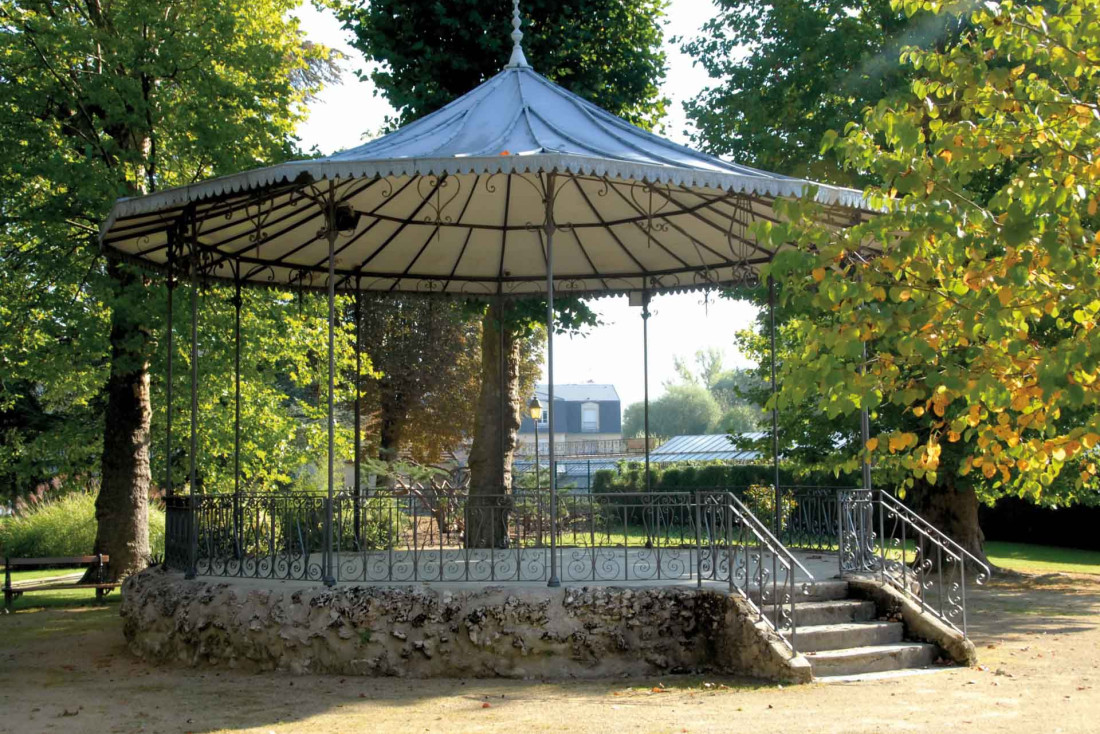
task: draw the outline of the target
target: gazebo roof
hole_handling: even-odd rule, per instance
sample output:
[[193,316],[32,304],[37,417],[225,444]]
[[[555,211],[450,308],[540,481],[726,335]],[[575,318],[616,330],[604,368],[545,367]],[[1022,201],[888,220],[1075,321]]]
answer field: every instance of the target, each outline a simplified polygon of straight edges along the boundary
[[[171,234],[198,242],[207,276],[314,288],[328,285],[328,243],[321,234],[325,196],[333,196],[353,210],[354,224],[336,243],[336,287],[343,290],[422,291],[478,295],[543,293],[547,269],[544,198],[550,181],[554,182],[554,217],[559,230],[553,245],[558,290],[586,293],[685,288],[744,280],[773,254],[755,244],[748,225],[761,219],[775,220],[774,198],[801,195],[812,182],[744,167],[679,145],[630,124],[544,78],[527,65],[521,51],[503,71],[450,104],[382,138],[327,157],[289,162],[117,202],[100,234],[105,248],[154,266],[166,265]],[[858,191],[816,184],[816,198],[833,209],[829,220],[837,226],[849,225],[869,209]]]

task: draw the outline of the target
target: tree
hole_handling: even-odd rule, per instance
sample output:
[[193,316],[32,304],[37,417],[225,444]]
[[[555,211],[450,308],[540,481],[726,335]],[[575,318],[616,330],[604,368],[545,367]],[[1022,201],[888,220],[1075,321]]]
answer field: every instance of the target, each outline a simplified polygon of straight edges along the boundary
[[[352,45],[380,67],[370,72],[371,80],[399,113],[390,126],[405,125],[441,107],[498,73],[509,58],[512,42],[509,36],[512,11],[511,0],[453,0],[444,4],[433,0],[376,0],[367,4],[352,0],[326,0],[346,28],[354,34]],[[522,5],[525,56],[541,74],[592,102],[643,127],[651,127],[663,117],[667,101],[659,96],[659,85],[665,74],[665,56],[661,49],[664,0],[525,0]]]
[[711,347],[705,350],[697,350],[694,356],[695,370],[680,355],[674,355],[673,359],[674,369],[682,382],[686,384],[701,384],[708,390],[712,390],[717,382],[723,375],[721,350]]
[[376,375],[367,379],[364,402],[369,412],[376,412],[378,457],[386,462],[394,460],[402,448],[408,448],[416,462],[431,463],[438,461],[446,450],[455,448],[472,430],[478,384],[478,362],[475,350],[480,338],[479,324],[462,302],[404,296],[364,297],[361,320],[361,346],[371,356]]
[[[507,518],[500,498],[512,484],[512,465],[524,396],[532,395],[534,382],[541,366],[541,346],[546,336],[542,320],[546,311],[546,302],[537,300],[498,300],[482,308],[481,379],[469,460],[471,508],[467,512],[467,544],[471,547],[498,547],[507,541]],[[585,327],[598,322],[594,313],[580,299],[564,298],[555,300],[556,326],[560,334],[581,334]]]
[[[650,435],[665,437],[706,434],[712,431],[721,417],[721,409],[711,393],[704,386],[692,384],[667,385],[665,393],[650,404]],[[627,407],[624,416],[624,434],[631,436],[641,435],[644,431],[642,403],[634,403]]]
[[[293,294],[265,289],[241,288],[240,419],[240,456],[236,456],[235,288],[231,285],[207,283],[199,291],[199,334],[198,451],[196,492],[208,493],[240,491],[246,493],[289,490],[315,492],[326,487],[316,469],[327,461],[327,299],[321,294],[307,293]],[[172,414],[174,439],[171,466],[173,487],[189,489],[190,383],[190,309],[179,306],[190,302],[190,286],[180,285],[176,293]],[[154,297],[155,345],[149,369],[153,397],[150,456],[153,483],[163,486],[165,424],[169,408],[166,401],[167,345],[164,336],[166,301],[163,287]],[[337,319],[335,339],[337,405],[352,404],[354,330],[350,319]],[[351,432],[347,421],[339,421],[336,434],[336,457],[352,457]],[[372,363],[366,359],[360,367],[365,379],[372,377]],[[343,314],[348,299],[341,297],[336,304]]]
[[720,11],[703,25],[703,35],[684,43],[684,50],[703,66],[716,83],[685,105],[687,114],[699,130],[693,141],[709,152],[772,171],[844,184],[858,179],[857,172],[838,169],[833,158],[819,154],[820,142],[827,130],[840,129],[859,116],[863,108],[906,86],[914,70],[898,62],[901,48],[907,44],[924,45],[942,41],[956,32],[954,18],[923,13],[911,16],[893,6],[889,0],[715,0]]
[[[766,246],[796,243],[778,256],[769,271],[779,282],[796,344],[783,363],[779,408],[799,409],[811,404],[830,418],[854,419],[861,407],[873,411],[873,436],[861,452],[841,458],[837,465],[854,468],[863,456],[873,459],[881,476],[891,477],[924,515],[979,558],[984,557],[976,504],[1010,494],[1050,503],[1070,502],[1098,492],[1095,450],[1100,441],[1100,297],[1100,240],[1098,236],[1100,121],[1100,17],[1092,0],[1059,0],[1046,6],[922,4],[969,30],[943,50],[906,49],[902,58],[915,75],[907,93],[876,103],[844,136],[829,135],[825,148],[837,146],[847,167],[883,182],[867,194],[883,213],[868,223],[837,232],[815,223],[821,208],[807,199],[780,206],[786,222],[755,227]],[[989,170],[1000,170],[1000,184],[983,199],[974,193],[989,186]],[[906,1],[904,11],[914,13],[918,4]]]
[[760,381],[752,371],[744,369],[723,370],[721,350],[714,347],[696,351],[694,370],[682,357],[674,356],[674,367],[682,384],[703,386],[715,400],[722,415],[715,421],[713,428],[733,434],[741,434],[756,431],[761,415],[761,406],[767,398],[759,396]]
[[[127,0],[105,4],[5,0],[0,3],[0,80],[0,128],[17,151],[0,164],[3,264],[14,276],[3,284],[5,329],[0,348],[10,376],[4,391],[27,384],[49,397],[54,407],[80,412],[92,405],[101,422],[83,435],[89,444],[102,425],[97,549],[112,556],[111,575],[120,577],[143,567],[148,553],[147,508],[150,480],[149,434],[152,411],[148,365],[156,345],[154,300],[142,273],[118,261],[98,259],[97,228],[116,196],[130,196],[287,158],[291,154],[293,126],[304,116],[304,101],[330,73],[328,49],[304,43],[290,14],[296,1],[162,3]],[[5,392],[9,404],[21,396]]]
[[[811,398],[794,405],[790,404],[778,413],[778,441],[780,454],[796,476],[819,476],[834,473],[840,475],[859,471],[858,461],[852,459],[860,453],[860,426],[858,416],[828,415]],[[755,325],[736,334],[735,343],[740,352],[757,365],[745,373],[744,386],[739,388],[748,403],[754,406],[767,406],[772,396],[771,378],[771,356],[766,288],[726,291],[725,297],[753,302],[759,309]],[[810,328],[816,314],[798,314],[799,323],[791,323],[796,314],[779,299],[776,305],[776,354],[778,366],[791,362],[793,353],[802,348],[801,334]],[[757,419],[765,424],[762,435],[740,435],[734,437],[734,444],[743,450],[756,452],[763,457],[772,457],[773,449],[770,415],[757,407]],[[883,425],[887,416],[878,414],[877,425]]]
[[[344,26],[356,36],[353,45],[367,58],[382,65],[370,78],[400,114],[390,125],[406,124],[438,109],[500,71],[508,59],[512,43],[509,34],[513,5],[505,0],[497,0],[489,7],[479,0],[449,2],[382,0],[365,4],[350,0],[327,0]],[[532,0],[523,4],[525,54],[535,68],[552,80],[608,110],[649,128],[663,115],[665,103],[657,89],[665,73],[661,23],[664,5],[660,0]],[[531,337],[545,317],[545,302],[494,302],[482,313],[481,386],[470,457],[471,495],[485,494],[496,499],[510,484],[510,471],[519,423],[520,397],[518,360],[523,360],[523,349],[538,346]],[[563,330],[595,323],[595,315],[578,299],[558,298],[554,300]],[[471,545],[504,543],[499,525],[505,517],[498,511],[492,520],[472,522],[466,538]]]

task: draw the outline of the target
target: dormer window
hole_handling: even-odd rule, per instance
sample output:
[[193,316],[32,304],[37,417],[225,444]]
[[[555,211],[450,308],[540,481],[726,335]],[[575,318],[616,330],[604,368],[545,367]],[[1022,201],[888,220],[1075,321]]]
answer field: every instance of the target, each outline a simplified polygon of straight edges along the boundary
[[582,403],[581,410],[581,432],[588,433],[599,433],[599,404],[594,402]]

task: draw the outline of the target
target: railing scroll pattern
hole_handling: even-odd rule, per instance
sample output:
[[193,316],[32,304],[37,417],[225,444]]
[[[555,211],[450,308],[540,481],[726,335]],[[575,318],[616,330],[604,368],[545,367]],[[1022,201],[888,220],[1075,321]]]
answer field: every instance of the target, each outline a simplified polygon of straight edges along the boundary
[[701,531],[697,578],[700,584],[704,579],[724,580],[731,591],[746,599],[759,621],[777,632],[792,651],[797,651],[797,619],[795,611],[799,596],[808,594],[815,577],[773,534],[769,529],[734,493],[724,491],[698,493],[695,505],[699,512],[697,524]]
[[327,577],[350,583],[461,583],[548,582],[551,534],[555,537],[562,583],[641,583],[652,582],[717,584],[747,599],[757,619],[778,632],[793,651],[795,643],[795,604],[813,577],[736,495],[728,490],[597,493],[569,490],[558,495],[557,522],[552,527],[548,493],[535,491],[479,492],[475,487],[447,486],[399,486],[362,495],[339,493],[332,499],[332,546],[326,547],[327,496],[300,493],[216,494],[174,497],[169,506],[167,563],[171,567],[205,576],[322,582]]
[[877,577],[881,583],[890,585],[919,605],[922,612],[931,613],[965,636],[967,632],[966,598],[969,584],[981,585],[989,578],[990,570],[987,565],[895,498],[882,490],[848,490],[838,492],[837,515],[840,571],[842,576],[863,574]]

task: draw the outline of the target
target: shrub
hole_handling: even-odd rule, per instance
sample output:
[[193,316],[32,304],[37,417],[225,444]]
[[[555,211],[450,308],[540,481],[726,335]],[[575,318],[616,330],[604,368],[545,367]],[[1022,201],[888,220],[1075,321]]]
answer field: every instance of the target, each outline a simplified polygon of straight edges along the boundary
[[[54,499],[49,499],[36,503],[18,515],[0,521],[0,556],[21,557],[66,556],[89,555],[93,552],[96,531],[95,510],[95,495],[85,492],[76,492]],[[162,557],[164,553],[165,512],[162,508],[151,505],[149,515],[150,545],[152,555]]]

